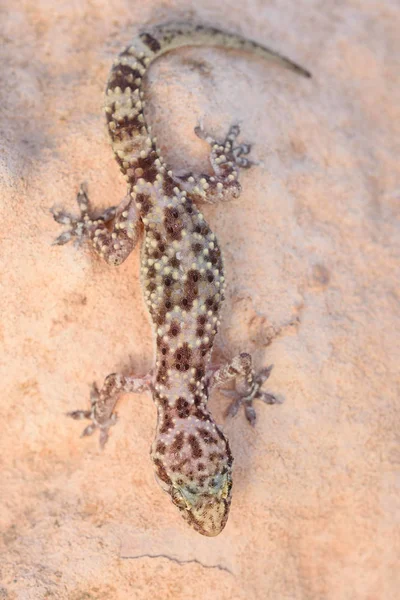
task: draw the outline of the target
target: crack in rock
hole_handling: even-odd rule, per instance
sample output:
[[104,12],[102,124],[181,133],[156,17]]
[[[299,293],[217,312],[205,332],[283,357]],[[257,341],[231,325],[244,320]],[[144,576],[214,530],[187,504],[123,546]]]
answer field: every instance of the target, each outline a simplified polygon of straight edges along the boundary
[[223,571],[228,573],[231,575],[235,575],[230,569],[219,564],[213,565],[207,565],[201,562],[197,559],[183,560],[164,554],[140,554],[142,555],[122,556],[120,557],[125,560],[128,559],[153,558],[164,558],[180,565],[188,564],[193,563],[197,564],[206,569],[215,569]]

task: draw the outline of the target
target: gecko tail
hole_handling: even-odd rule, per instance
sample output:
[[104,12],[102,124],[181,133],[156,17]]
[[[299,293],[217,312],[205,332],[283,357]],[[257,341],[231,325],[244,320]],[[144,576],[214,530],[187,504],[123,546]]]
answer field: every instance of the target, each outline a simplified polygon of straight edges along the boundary
[[[251,40],[209,26],[186,23],[173,23],[155,26],[139,33],[129,46],[125,48],[114,62],[107,85],[104,108],[108,130],[116,159],[129,184],[132,184],[145,173],[151,178],[150,182],[153,182],[162,165],[160,151],[151,133],[151,126],[147,124],[144,112],[145,101],[143,87],[143,80],[151,63],[162,55],[181,47],[190,46],[206,46],[238,49],[256,54],[307,78],[311,77],[310,72],[294,62],[278,53]],[[158,159],[158,167],[154,163]]]
[[206,46],[239,49],[253,53],[262,57],[307,78],[311,78],[311,72],[288,58],[273,50],[259,43],[241,36],[241,35],[228,32],[210,26],[198,24],[193,24],[185,22],[179,23],[174,22],[158,25],[139,35],[140,40],[156,54],[155,58],[174,49],[186,46]]

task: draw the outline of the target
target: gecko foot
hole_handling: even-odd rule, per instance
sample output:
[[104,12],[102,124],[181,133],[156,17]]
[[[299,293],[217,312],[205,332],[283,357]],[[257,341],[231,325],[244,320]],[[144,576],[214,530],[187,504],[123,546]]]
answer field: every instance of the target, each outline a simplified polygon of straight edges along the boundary
[[244,156],[250,153],[251,149],[251,145],[245,143],[234,145],[240,133],[240,128],[237,124],[231,126],[227,135],[223,142],[219,142],[207,133],[201,126],[196,126],[195,131],[196,135],[201,139],[203,139],[209,143],[211,147],[211,162],[216,174],[221,175],[224,171],[231,172],[233,166],[241,168],[248,168],[255,163]]
[[253,400],[260,400],[267,404],[281,404],[282,400],[271,394],[261,390],[262,386],[269,377],[273,367],[272,365],[263,369],[256,375],[252,379],[251,384],[242,391],[234,390],[235,391],[222,390],[224,394],[232,398],[232,401],[227,410],[226,415],[229,417],[234,417],[238,412],[241,406],[243,405],[245,410],[245,415],[247,419],[252,426],[255,426],[256,420],[256,412],[253,406]]
[[90,394],[91,408],[88,410],[77,410],[68,412],[67,415],[75,420],[87,419],[91,421],[89,425],[82,431],[81,437],[91,436],[97,429],[100,431],[100,437],[99,442],[102,449],[105,445],[109,436],[109,430],[117,421],[117,413],[111,413],[111,414],[106,421],[100,424],[96,418],[96,408],[100,398],[100,393],[96,384],[93,383]]
[[175,177],[176,182],[189,194],[192,200],[213,203],[236,198],[240,195],[241,187],[238,180],[240,168],[250,168],[254,163],[246,156],[250,153],[251,147],[249,143],[235,144],[240,132],[239,125],[232,125],[224,141],[220,142],[210,135],[200,125],[195,128],[196,135],[207,142],[211,146],[210,158],[213,174],[201,174],[197,176],[192,173],[188,173],[183,176]]
[[63,245],[67,243],[74,237],[81,240],[86,237],[90,237],[89,230],[94,229],[99,225],[103,225],[115,218],[116,212],[116,207],[108,208],[103,214],[96,218],[91,215],[90,206],[86,186],[82,183],[77,197],[77,201],[81,215],[77,218],[59,209],[50,209],[55,221],[60,224],[69,226],[69,228],[54,240],[53,245]]

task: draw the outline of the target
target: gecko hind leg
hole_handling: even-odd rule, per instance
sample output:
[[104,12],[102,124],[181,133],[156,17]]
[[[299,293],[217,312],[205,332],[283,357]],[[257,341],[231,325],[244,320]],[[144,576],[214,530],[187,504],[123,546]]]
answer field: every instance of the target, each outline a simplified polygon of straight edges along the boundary
[[272,370],[272,365],[262,369],[256,374],[252,366],[252,358],[250,354],[246,353],[241,353],[233,358],[231,362],[213,372],[210,377],[209,384],[210,389],[223,385],[234,379],[236,380],[236,388],[233,392],[227,391],[223,392],[234,399],[228,408],[227,415],[231,417],[235,416],[242,405],[245,407],[245,415],[250,424],[254,426],[256,422],[256,412],[253,406],[253,401],[258,399],[267,404],[280,404],[281,400],[271,394],[261,390],[262,386],[269,377]]
[[92,386],[90,397],[91,405],[89,410],[77,410],[66,413],[68,416],[76,420],[88,419],[92,422],[83,430],[81,437],[89,436],[93,434],[97,428],[100,432],[100,447],[103,448],[109,436],[109,429],[117,422],[117,414],[113,412],[117,402],[121,393],[140,393],[149,390],[153,379],[152,374],[149,374],[144,377],[140,378],[113,373],[107,376],[100,391],[99,391],[95,382]]
[[240,132],[240,125],[232,125],[224,141],[218,142],[200,126],[195,127],[196,135],[207,142],[211,146],[210,160],[214,175],[202,174],[197,176],[192,173],[176,178],[182,189],[186,190],[193,200],[213,203],[239,197],[242,188],[238,180],[240,169],[248,169],[255,163],[247,157],[251,150],[251,145],[246,143],[235,144]]
[[[81,185],[77,198],[80,214],[78,219],[59,209],[51,209],[54,218],[57,223],[70,227],[55,239],[53,245],[62,245],[75,238],[79,241],[87,240],[91,241],[94,249],[106,262],[112,265],[120,265],[129,255],[135,246],[139,235],[140,223],[136,206],[132,197],[128,195],[122,201],[118,207],[111,207],[98,217],[93,217],[85,185]],[[109,223],[114,220],[113,228],[109,231]]]

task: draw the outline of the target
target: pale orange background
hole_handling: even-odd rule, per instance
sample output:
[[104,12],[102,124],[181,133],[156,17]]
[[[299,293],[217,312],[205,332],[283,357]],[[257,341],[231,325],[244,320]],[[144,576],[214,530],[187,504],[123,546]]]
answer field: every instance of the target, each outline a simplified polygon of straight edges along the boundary
[[[0,546],[0,598],[10,600],[56,599],[81,600],[165,599],[262,600],[387,600],[400,598],[399,358],[400,42],[400,7],[398,0],[370,1],[361,0],[237,1],[20,1],[2,0],[0,20],[1,47],[0,96],[1,297]],[[205,539],[189,529],[155,481],[148,453],[155,426],[156,411],[148,395],[124,397],[119,406],[119,421],[104,452],[99,451],[96,438],[80,439],[81,425],[63,416],[66,411],[87,406],[90,383],[118,369],[142,374],[152,366],[153,343],[138,280],[139,252],[118,269],[107,268],[86,249],[50,247],[60,230],[48,212],[54,204],[75,211],[74,197],[81,181],[87,180],[92,201],[99,210],[118,202],[126,190],[107,141],[101,109],[103,91],[112,59],[143,23],[189,18],[245,34],[269,45],[309,68],[315,77],[308,81],[247,54],[207,49],[182,50],[155,63],[148,78],[148,114],[168,161],[178,170],[207,168],[207,146],[192,133],[200,119],[213,134],[222,136],[232,122],[241,122],[243,140],[253,143],[253,157],[259,164],[242,175],[242,198],[220,206],[203,208],[225,251],[228,297],[215,355],[220,360],[244,350],[253,352],[257,366],[275,364],[268,388],[286,401],[279,407],[258,406],[258,426],[252,431],[242,413],[225,425],[235,456],[234,497],[228,526],[219,538]],[[221,423],[227,399],[216,393],[209,404]]]

